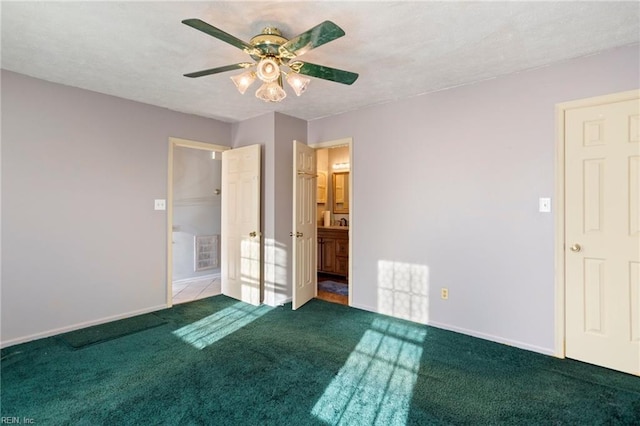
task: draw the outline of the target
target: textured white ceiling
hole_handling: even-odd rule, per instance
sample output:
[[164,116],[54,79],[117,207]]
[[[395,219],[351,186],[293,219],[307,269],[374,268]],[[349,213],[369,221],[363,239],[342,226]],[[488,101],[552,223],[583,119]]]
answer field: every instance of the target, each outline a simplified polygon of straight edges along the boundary
[[[275,111],[308,120],[529,69],[640,41],[640,2],[370,2],[348,1],[334,2],[242,1],[224,2],[5,2],[1,4],[2,33],[1,66],[5,69],[51,81],[194,114],[233,122]],[[361,77],[351,86],[313,79],[306,93],[298,98],[288,89],[288,97],[280,104],[267,104],[254,97],[255,85],[242,97],[228,78],[238,71],[191,79],[181,76],[185,73],[246,61],[250,58],[241,50],[180,23],[186,18],[199,18],[245,41],[257,34],[266,26],[278,27],[286,38],[291,38],[325,20],[331,20],[345,30],[346,36],[306,53],[302,60],[359,73]]]

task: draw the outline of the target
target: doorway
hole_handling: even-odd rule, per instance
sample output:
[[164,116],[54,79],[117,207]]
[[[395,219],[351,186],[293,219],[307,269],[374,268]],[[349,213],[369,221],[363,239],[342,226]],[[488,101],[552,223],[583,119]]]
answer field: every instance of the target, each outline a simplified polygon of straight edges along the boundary
[[220,262],[221,219],[221,152],[230,148],[175,138],[170,138],[167,212],[168,222],[168,269],[167,302],[169,306],[213,296],[221,293]]
[[317,265],[317,298],[331,302],[346,305],[351,305],[352,286],[351,277],[352,244],[351,237],[352,233],[353,191],[353,177],[352,140],[349,138],[310,146],[316,149],[317,169],[317,206],[316,210],[318,258]]

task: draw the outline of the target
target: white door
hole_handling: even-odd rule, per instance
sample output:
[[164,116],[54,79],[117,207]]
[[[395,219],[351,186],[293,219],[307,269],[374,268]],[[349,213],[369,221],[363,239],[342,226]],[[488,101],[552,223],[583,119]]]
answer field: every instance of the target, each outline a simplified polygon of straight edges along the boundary
[[566,110],[565,119],[565,244],[566,298],[565,317],[566,356],[572,358],[636,375],[640,374],[640,137],[639,101],[634,100]]
[[293,210],[293,230],[292,234],[293,244],[293,299],[292,308],[297,309],[317,295],[317,274],[316,205],[316,187],[317,183],[315,150],[299,142],[294,141],[293,194],[294,201]]
[[261,182],[260,178],[261,150],[260,144],[229,150],[222,153],[222,198],[221,279],[222,293],[230,297],[255,305],[260,305],[262,297],[261,254],[262,250],[260,222],[260,194]]

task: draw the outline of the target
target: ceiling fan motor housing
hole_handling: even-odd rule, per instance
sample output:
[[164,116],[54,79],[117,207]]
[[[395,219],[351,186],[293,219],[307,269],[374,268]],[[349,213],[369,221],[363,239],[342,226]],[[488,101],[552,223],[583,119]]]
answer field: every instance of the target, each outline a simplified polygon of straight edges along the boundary
[[286,43],[289,39],[284,38],[279,30],[274,27],[267,27],[263,29],[262,33],[251,38],[250,43],[252,45],[262,52],[262,56],[252,55],[252,59],[258,60],[262,57],[269,56],[278,56],[279,52],[279,47]]

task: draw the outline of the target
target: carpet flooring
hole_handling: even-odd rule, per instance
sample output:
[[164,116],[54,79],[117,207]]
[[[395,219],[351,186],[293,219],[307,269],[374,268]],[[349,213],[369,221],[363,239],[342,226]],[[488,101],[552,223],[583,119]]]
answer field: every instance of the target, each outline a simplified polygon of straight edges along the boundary
[[99,343],[134,333],[165,324],[167,322],[152,314],[149,314],[111,322],[70,332],[60,335],[60,338],[74,348],[81,348],[93,344]]
[[118,425],[122,424],[181,425],[612,425],[640,425],[640,378],[570,360],[561,360],[523,350],[315,299],[294,312],[290,304],[274,308],[249,306],[221,295],[153,313],[165,324],[74,350],[59,335],[1,350],[1,417],[27,418],[40,425]]

